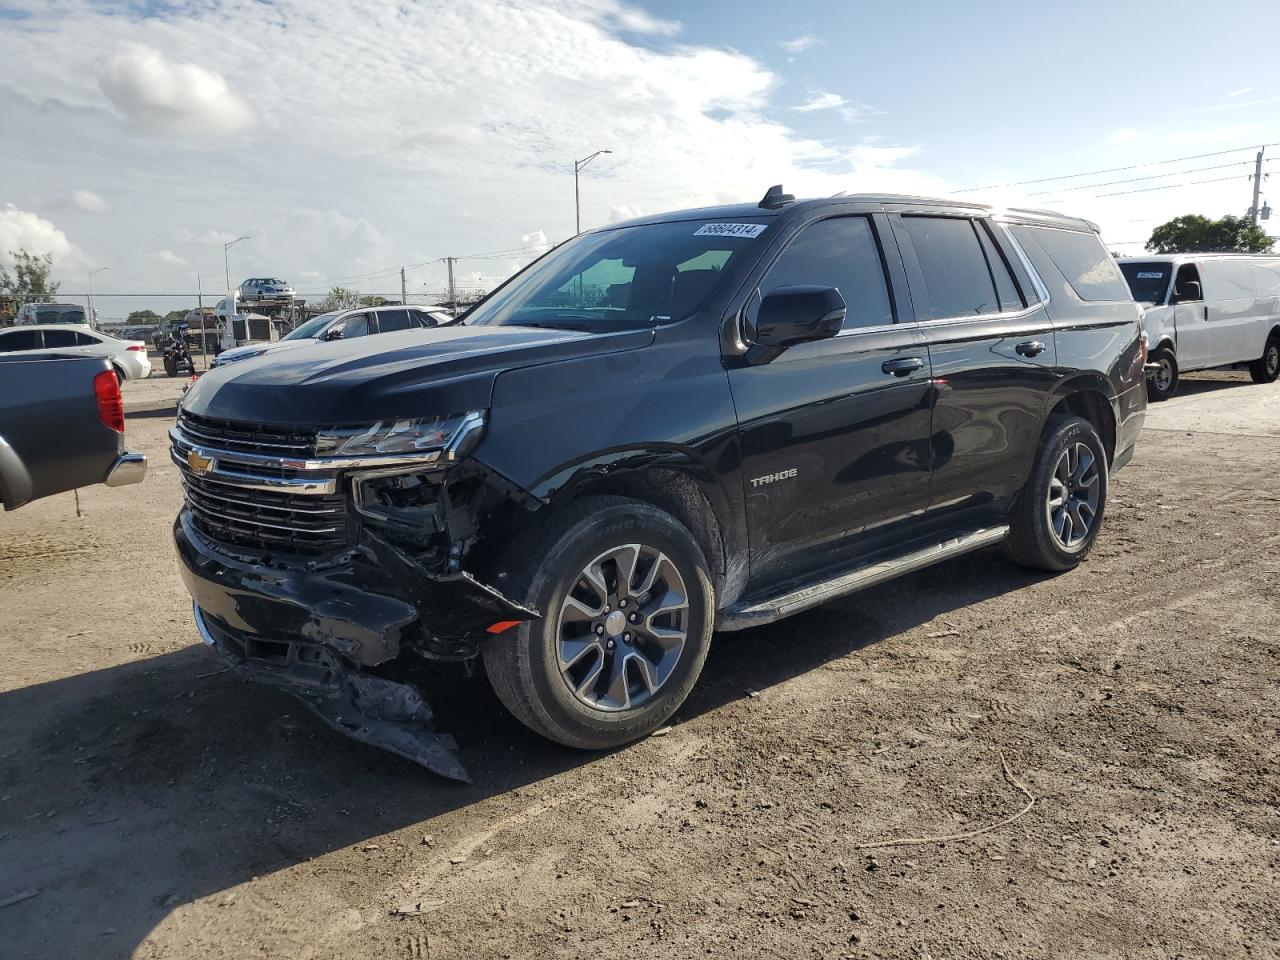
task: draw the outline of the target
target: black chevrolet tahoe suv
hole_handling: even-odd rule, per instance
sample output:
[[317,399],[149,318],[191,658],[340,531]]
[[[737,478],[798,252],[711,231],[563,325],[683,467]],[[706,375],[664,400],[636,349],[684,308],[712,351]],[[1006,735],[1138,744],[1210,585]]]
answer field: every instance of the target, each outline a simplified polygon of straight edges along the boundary
[[669,719],[698,679],[714,632],[758,626],[939,561],[999,543],[1016,562],[1051,571],[1071,570],[1087,554],[1103,520],[1110,477],[1132,457],[1146,405],[1140,311],[1092,223],[1059,215],[896,196],[855,195],[798,202],[773,187],[760,203],[675,212],[584,233],[561,245],[500,286],[457,323],[248,360],[207,374],[184,396],[171,444],[186,496],[173,533],[200,634],[247,676],[295,693],[338,730],[465,780],[451,737],[433,731],[429,708],[408,674],[436,661],[480,659],[501,701],[532,730],[575,748],[607,748],[642,737]]

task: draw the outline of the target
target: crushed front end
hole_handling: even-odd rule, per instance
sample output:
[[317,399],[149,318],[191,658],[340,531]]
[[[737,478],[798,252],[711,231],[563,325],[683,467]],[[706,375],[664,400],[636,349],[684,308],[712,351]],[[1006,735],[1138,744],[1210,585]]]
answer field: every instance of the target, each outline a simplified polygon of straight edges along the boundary
[[513,494],[465,457],[484,428],[480,413],[428,420],[404,420],[357,427],[297,430],[199,417],[183,411],[171,433],[171,457],[183,482],[184,506],[173,527],[181,574],[192,597],[200,635],[243,676],[292,693],[338,731],[396,753],[450,778],[468,780],[450,736],[434,732],[430,709],[415,685],[396,676],[395,663],[406,655],[435,660],[468,660],[491,634],[538,615],[463,570],[463,561],[476,538],[476,518]]

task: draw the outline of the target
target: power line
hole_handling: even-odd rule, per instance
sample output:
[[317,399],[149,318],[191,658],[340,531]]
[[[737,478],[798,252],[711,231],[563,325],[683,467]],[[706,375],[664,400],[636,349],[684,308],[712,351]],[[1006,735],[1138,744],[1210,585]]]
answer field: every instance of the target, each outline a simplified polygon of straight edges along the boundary
[[1187,174],[1252,165],[1254,161],[1237,161],[1225,164],[1218,164],[1195,168],[1191,168],[1146,176],[1107,181],[1078,186],[1059,188],[1051,190],[1033,192],[1026,195],[1033,197],[1080,191],[1103,187],[1150,180]]
[[1163,190],[1203,184],[1223,182],[1248,178],[1237,176],[1214,178],[1188,182],[1184,184],[1172,184],[1117,192],[1098,195],[1094,198],[1100,198]]
[[1139,169],[1143,168],[1225,155],[1233,153],[1280,145],[1275,142],[1261,145],[1252,145],[1207,153],[1147,162],[1118,167],[1019,181],[953,190],[949,193],[963,193],[1017,186],[1030,185]]

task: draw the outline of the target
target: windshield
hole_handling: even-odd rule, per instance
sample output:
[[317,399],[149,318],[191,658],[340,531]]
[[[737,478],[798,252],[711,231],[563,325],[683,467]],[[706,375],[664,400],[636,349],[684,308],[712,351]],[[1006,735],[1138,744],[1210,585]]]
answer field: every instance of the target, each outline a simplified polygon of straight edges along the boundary
[[285,336],[283,340],[294,340],[312,338],[317,338],[325,326],[339,316],[341,311],[319,315],[305,322]]
[[1135,301],[1156,304],[1163,304],[1172,271],[1172,264],[1157,262],[1121,262],[1119,265]]
[[622,228],[575,237],[535,263],[475,308],[464,322],[471,325],[524,325],[602,332],[640,328],[680,320],[692,314],[710,298],[725,271],[767,226],[767,221],[739,221],[731,223],[680,221]]
[[85,323],[85,313],[82,309],[74,308],[38,310],[36,315],[38,323],[47,324],[67,323],[80,324]]

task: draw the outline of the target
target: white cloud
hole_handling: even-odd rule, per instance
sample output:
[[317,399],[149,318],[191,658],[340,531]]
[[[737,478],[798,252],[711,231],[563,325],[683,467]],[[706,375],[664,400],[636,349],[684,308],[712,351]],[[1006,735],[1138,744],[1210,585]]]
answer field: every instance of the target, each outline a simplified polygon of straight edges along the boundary
[[805,103],[791,107],[792,111],[803,112],[813,112],[840,108],[846,106],[849,101],[841,95],[829,92],[814,93]]
[[628,204],[613,205],[609,210],[608,223],[617,223],[645,216],[648,212],[639,206]]
[[175,135],[212,138],[239,132],[250,124],[252,115],[248,105],[233,91],[220,73],[196,63],[173,61],[157,50],[137,42],[120,42],[99,73],[99,84],[103,93],[124,116],[135,131],[157,135]]
[[1146,136],[1145,132],[1139,129],[1130,127],[1113,129],[1105,138],[1103,144],[1112,145],[1124,144],[1137,141]]
[[811,49],[817,46],[820,42],[816,36],[808,34],[778,42],[779,47],[786,52],[794,57]]
[[80,263],[79,255],[65,233],[48,220],[34,213],[21,210],[11,203],[6,203],[0,209],[0,266],[11,270],[14,265],[13,252],[22,250],[35,255],[52,255],[56,268]]
[[184,267],[189,266],[189,262],[184,258],[166,249],[157,251],[148,255],[152,259],[167,266],[179,266]]
[[72,192],[72,201],[75,206],[84,212],[97,213],[107,212],[108,208],[106,201],[99,195],[87,189],[79,189]]
[[1231,92],[1227,96],[1234,98],[1250,92],[1255,88],[1252,87],[1244,87]]

